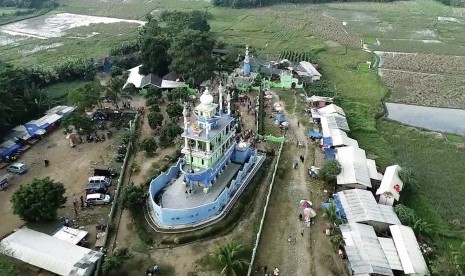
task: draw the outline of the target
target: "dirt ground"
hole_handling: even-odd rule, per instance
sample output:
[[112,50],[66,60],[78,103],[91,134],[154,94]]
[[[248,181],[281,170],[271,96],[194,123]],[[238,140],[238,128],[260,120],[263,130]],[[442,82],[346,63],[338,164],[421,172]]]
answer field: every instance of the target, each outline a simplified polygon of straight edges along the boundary
[[[255,275],[263,275],[263,267],[267,266],[271,271],[275,266],[279,268],[281,275],[345,275],[344,263],[336,254],[328,237],[324,234],[327,224],[322,216],[321,203],[325,198],[323,183],[310,178],[307,171],[311,165],[321,166],[323,162],[323,154],[311,142],[306,136],[306,130],[303,126],[297,127],[296,112],[301,112],[294,108],[298,105],[294,103],[293,108],[285,111],[290,123],[290,128],[286,136],[286,142],[280,163],[280,167],[284,169],[283,178],[288,181],[277,178],[273,190],[267,214],[254,268]],[[302,199],[308,199],[313,202],[317,215],[315,222],[309,229],[298,217],[302,210],[298,203]],[[304,147],[297,148],[295,141],[305,141]],[[297,169],[292,169],[293,160],[298,160],[299,164]],[[300,154],[305,158],[303,164],[299,159]],[[280,103],[286,108],[285,103]],[[295,101],[299,100],[294,96]]]
[[[92,176],[94,165],[111,165],[115,169],[120,170],[121,163],[111,163],[116,155],[116,151],[119,144],[118,130],[112,128],[113,137],[102,142],[77,144],[75,148],[71,148],[61,128],[45,136],[20,157],[19,162],[27,164],[30,168],[26,174],[15,176],[7,190],[0,192],[0,214],[2,218],[0,225],[0,237],[4,236],[25,224],[19,217],[13,214],[10,198],[15,191],[23,184],[31,182],[35,178],[50,177],[56,181],[63,183],[66,189],[65,195],[68,199],[65,208],[59,209],[57,216],[75,220],[73,227],[82,227],[90,233],[87,238],[88,246],[93,248],[96,240],[96,233],[95,224],[100,223],[105,223],[111,206],[96,206],[82,209],[78,208],[78,216],[74,213],[73,199],[76,198],[80,207],[80,196],[85,197],[85,189],[87,182],[87,177]],[[60,224],[55,222],[29,226],[48,233]],[[136,96],[132,101],[132,106],[136,108],[144,104],[140,97]],[[109,193],[113,194],[118,180],[114,178]],[[50,161],[49,167],[44,167],[43,162],[44,158]],[[0,171],[0,175],[6,173],[6,168]]]

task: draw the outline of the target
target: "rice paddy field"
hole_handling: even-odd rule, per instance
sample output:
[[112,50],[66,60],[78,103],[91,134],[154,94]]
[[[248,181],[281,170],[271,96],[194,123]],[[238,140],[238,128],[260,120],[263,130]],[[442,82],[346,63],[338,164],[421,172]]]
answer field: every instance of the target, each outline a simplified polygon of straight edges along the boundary
[[[386,3],[365,2],[353,3],[334,3],[322,5],[279,5],[256,9],[240,9],[218,8],[205,1],[157,0],[101,0],[60,0],[58,9],[41,17],[0,26],[0,60],[13,62],[18,66],[47,66],[71,57],[97,58],[104,57],[110,48],[124,41],[136,39],[147,12],[155,16],[164,10],[183,9],[206,9],[213,15],[210,22],[213,31],[218,40],[239,45],[249,44],[261,54],[275,56],[286,51],[311,52],[315,49],[325,49],[316,56],[324,78],[332,83],[348,116],[351,129],[349,135],[357,140],[371,158],[376,159],[381,171],[387,166],[397,163],[413,169],[422,190],[410,193],[403,202],[416,210],[421,217],[434,225],[442,233],[453,230],[462,235],[465,228],[464,204],[451,204],[465,197],[462,187],[463,171],[457,164],[465,164],[462,145],[455,136],[440,139],[425,132],[384,120],[377,120],[384,112],[382,102],[387,101],[411,104],[461,108],[465,107],[462,89],[464,85],[465,28],[465,9],[450,8],[431,0],[417,0]],[[59,99],[64,97],[63,90],[71,88],[66,85],[51,88]],[[381,70],[367,69],[365,65],[368,60]],[[438,241],[445,249],[450,240]],[[52,26],[64,25],[56,31]],[[72,23],[70,18],[81,18]],[[377,59],[372,51],[377,51]]]

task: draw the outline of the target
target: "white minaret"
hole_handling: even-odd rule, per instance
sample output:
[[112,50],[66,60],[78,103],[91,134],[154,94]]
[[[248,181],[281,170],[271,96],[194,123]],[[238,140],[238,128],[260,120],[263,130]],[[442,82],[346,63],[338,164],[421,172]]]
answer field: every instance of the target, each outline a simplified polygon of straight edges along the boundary
[[222,82],[220,82],[218,90],[219,92],[219,104],[220,114],[224,113],[223,112],[223,98],[224,88],[222,84]]
[[[187,103],[184,103],[183,115],[184,121],[184,128],[185,134],[188,134],[189,131],[188,128],[189,123],[188,119],[189,113],[187,107]],[[188,148],[188,140],[189,139],[185,138],[185,147]]]
[[229,92],[226,99],[227,100],[227,104],[228,112],[227,112],[229,116],[231,113],[231,105],[230,107],[231,97]]

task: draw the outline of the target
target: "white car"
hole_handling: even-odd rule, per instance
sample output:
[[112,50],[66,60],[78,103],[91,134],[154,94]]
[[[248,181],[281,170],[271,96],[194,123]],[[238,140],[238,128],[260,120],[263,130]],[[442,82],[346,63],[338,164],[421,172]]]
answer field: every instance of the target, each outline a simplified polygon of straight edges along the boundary
[[103,184],[108,187],[109,186],[111,185],[111,178],[110,178],[103,176],[93,176],[88,178],[88,183],[91,184]]
[[97,205],[105,205],[110,204],[111,200],[111,199],[110,195],[98,193],[94,193],[96,194],[88,194],[86,197],[86,203],[88,206]]
[[13,163],[13,164],[9,166],[7,170],[12,173],[19,174],[23,174],[27,172],[28,168],[28,166],[22,163]]

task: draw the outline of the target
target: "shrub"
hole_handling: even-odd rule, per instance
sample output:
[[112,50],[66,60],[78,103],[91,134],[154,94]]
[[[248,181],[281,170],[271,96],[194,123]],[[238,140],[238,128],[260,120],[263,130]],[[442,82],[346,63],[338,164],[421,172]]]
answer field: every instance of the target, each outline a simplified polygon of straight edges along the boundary
[[154,138],[150,137],[146,138],[140,143],[140,145],[141,149],[145,151],[147,155],[151,155],[156,151],[158,147],[156,142]]
[[410,208],[409,208],[402,204],[399,204],[395,206],[394,209],[398,217],[402,224],[409,226],[413,226],[416,220],[416,215],[414,210]]
[[331,182],[335,180],[337,175],[341,173],[342,169],[340,163],[336,160],[332,160],[330,161],[325,163],[323,167],[320,171],[319,173],[323,179],[323,180],[327,182]]

